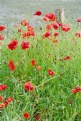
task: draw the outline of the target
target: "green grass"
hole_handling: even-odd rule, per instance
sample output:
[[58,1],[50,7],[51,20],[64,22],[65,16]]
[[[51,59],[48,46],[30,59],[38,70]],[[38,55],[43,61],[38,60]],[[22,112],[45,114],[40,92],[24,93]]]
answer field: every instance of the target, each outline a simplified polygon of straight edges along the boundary
[[[30,48],[26,50],[22,50],[20,46],[22,39],[19,34],[18,34],[16,29],[12,28],[14,32],[8,39],[5,32],[5,39],[0,47],[1,56],[0,61],[1,65],[0,74],[0,82],[1,84],[5,84],[9,87],[8,88],[0,93],[0,94],[4,99],[8,97],[12,97],[13,99],[11,103],[8,106],[1,109],[0,117],[0,121],[24,121],[23,114],[24,112],[28,112],[30,113],[30,117],[29,121],[35,121],[35,115],[38,114],[40,115],[40,121],[81,121],[81,93],[73,94],[72,95],[71,89],[77,86],[81,86],[81,63],[80,65],[81,59],[81,42],[80,38],[76,38],[75,36],[76,28],[72,28],[68,33],[63,32],[56,38],[60,41],[57,43],[52,43],[52,41],[48,39],[43,39],[42,36],[45,31],[46,30],[44,30],[37,32],[35,37],[31,37],[26,40],[30,42]],[[17,49],[16,49],[12,51],[8,49],[7,45],[11,40],[12,38],[17,39],[19,43]],[[30,81],[31,81],[35,88],[34,91],[30,92],[26,92],[23,87],[24,83]],[[11,58],[14,62],[16,66],[16,70],[13,72],[10,71],[8,67],[8,63]],[[47,74],[48,69],[52,69],[55,73],[54,77],[48,75],[48,72]],[[32,59],[36,59],[36,65],[35,67],[31,66],[30,62]],[[71,58],[70,60],[60,61],[60,58],[64,58],[66,56],[70,56]],[[36,66],[40,65],[42,70],[38,71],[36,70]],[[72,102],[72,104],[70,104],[70,99]]]

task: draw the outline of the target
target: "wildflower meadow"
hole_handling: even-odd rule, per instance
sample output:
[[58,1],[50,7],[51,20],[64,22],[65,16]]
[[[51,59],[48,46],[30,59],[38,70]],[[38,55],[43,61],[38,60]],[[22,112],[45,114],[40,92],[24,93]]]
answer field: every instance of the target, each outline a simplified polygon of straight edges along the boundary
[[[73,24],[68,22],[64,23],[57,21],[57,16],[53,13],[49,12],[44,15],[41,21],[43,22],[43,26],[35,28],[31,25],[29,21],[25,19],[20,21],[18,25],[11,26],[10,28],[4,25],[0,25],[0,121],[81,121],[81,62],[81,34],[80,27],[81,18],[77,18]],[[38,11],[34,12],[33,16],[37,16],[38,17],[42,16],[42,12],[38,10]]]

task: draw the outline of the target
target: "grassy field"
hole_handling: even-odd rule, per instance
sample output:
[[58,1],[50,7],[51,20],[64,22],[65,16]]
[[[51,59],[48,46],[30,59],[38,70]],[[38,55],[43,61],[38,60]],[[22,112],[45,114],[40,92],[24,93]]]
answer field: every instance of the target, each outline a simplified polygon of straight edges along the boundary
[[[16,0],[17,3],[15,5],[15,1],[10,2],[9,0],[7,2],[5,0],[1,1],[1,5],[3,5],[1,10],[6,10],[10,11],[10,15],[14,15],[16,9],[17,14],[21,18],[17,18],[16,17],[17,21],[11,17],[7,19],[5,15],[5,20],[0,23],[4,23],[5,27],[0,25],[0,121],[81,121],[81,63],[80,65],[81,59],[81,31],[80,33],[81,24],[76,21],[76,17],[74,17],[74,24],[69,23],[65,25],[61,25],[56,23],[54,15],[52,21],[49,17],[47,22],[43,21],[43,26],[34,29],[32,26],[29,26],[27,21],[19,21],[25,18],[26,8],[24,5],[25,0],[22,1]],[[44,13],[49,13],[51,10],[51,8],[48,9],[48,4],[46,8],[44,8],[46,1],[38,0],[43,2],[36,4],[40,2],[35,1],[34,5],[37,6],[29,9],[32,10],[28,12],[29,17],[33,16],[39,4],[39,9],[40,8],[43,9]],[[7,21],[11,23],[19,22],[18,26],[12,26],[8,27]],[[54,3],[55,4],[60,7],[59,2],[50,1],[49,3],[52,7]],[[61,6],[67,3],[66,2],[62,2]],[[32,7],[33,0],[31,0],[31,5]],[[77,4],[79,5],[80,1],[78,1]],[[68,2],[67,6],[71,4]],[[21,10],[21,7],[25,9]],[[30,5],[29,1],[27,4]],[[0,11],[1,13],[4,11]],[[71,17],[68,16],[67,18]],[[50,3],[53,2],[53,4]],[[73,2],[71,3],[77,3]],[[23,4],[17,4],[21,3]],[[69,9],[68,13],[69,15]]]
[[[33,37],[23,39],[21,35],[25,32],[27,28],[20,25],[19,26],[18,28],[12,28],[13,32],[9,39],[6,35],[6,33],[4,30],[3,34],[5,37],[0,48],[1,53],[0,64],[1,62],[0,77],[0,83],[5,85],[1,88],[3,91],[0,92],[1,97],[0,98],[3,97],[3,99],[0,99],[1,100],[0,105],[1,108],[0,113],[0,121],[23,121],[25,120],[23,116],[24,112],[26,112],[30,115],[27,120],[32,121],[38,121],[36,120],[43,121],[81,121],[81,105],[80,107],[81,99],[81,92],[80,94],[81,88],[80,89],[81,83],[81,63],[80,65],[81,59],[81,43],[80,38],[75,36],[75,34],[77,31],[77,25],[76,23],[76,27],[71,27],[71,30],[68,32],[62,32],[58,30],[51,30],[52,33],[51,38],[44,38],[42,37],[43,35],[46,31],[44,27],[38,32],[34,34],[37,34]],[[29,44],[25,50],[22,47],[22,43],[24,39],[25,42],[29,42]],[[18,43],[14,47],[10,44],[12,39],[15,39]],[[54,38],[53,33],[55,32],[59,32],[59,36]],[[31,82],[30,87],[32,88],[25,87],[25,85],[29,82]],[[22,34],[19,32],[17,32],[19,27],[21,28]],[[4,86],[7,85],[7,87]]]

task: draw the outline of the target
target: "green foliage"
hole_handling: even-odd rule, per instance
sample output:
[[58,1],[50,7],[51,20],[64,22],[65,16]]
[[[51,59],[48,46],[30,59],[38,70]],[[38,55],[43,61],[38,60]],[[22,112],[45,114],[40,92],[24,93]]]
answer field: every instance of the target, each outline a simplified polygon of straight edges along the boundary
[[[35,115],[38,114],[40,115],[40,121],[80,121],[81,119],[81,93],[73,94],[72,95],[71,89],[77,86],[81,86],[81,78],[80,80],[81,74],[81,63],[80,65],[81,59],[81,41],[80,39],[75,37],[75,30],[71,30],[70,32],[66,33],[60,33],[60,35],[58,38],[59,42],[57,43],[52,43],[52,40],[47,39],[43,39],[42,36],[43,32],[38,33],[37,32],[35,37],[33,38],[29,38],[26,40],[30,42],[30,48],[23,51],[19,45],[16,49],[12,51],[8,49],[7,44],[8,44],[10,40],[4,40],[4,44],[1,47],[1,59],[0,79],[0,83],[8,85],[8,88],[0,93],[0,94],[4,99],[10,96],[14,99],[13,100],[6,108],[1,109],[0,117],[0,121],[24,121],[23,116],[22,116],[25,111],[26,113],[26,111],[30,113],[30,117],[29,121],[35,121]],[[30,81],[32,82],[35,88],[35,90],[31,92],[26,92],[23,87],[24,83],[29,81]],[[10,71],[8,67],[8,63],[11,58],[14,62],[16,66],[16,70],[13,72]],[[12,34],[18,41],[20,45],[22,41],[19,34],[17,32],[17,35]],[[52,69],[55,73],[54,77],[49,76],[47,72],[49,70],[47,69]],[[72,58],[69,60],[62,60],[61,62],[60,58],[64,58],[65,56],[69,56]],[[30,62],[31,62],[32,58],[36,60],[36,66],[32,66]],[[39,72],[35,67],[39,65],[41,66],[41,70]]]

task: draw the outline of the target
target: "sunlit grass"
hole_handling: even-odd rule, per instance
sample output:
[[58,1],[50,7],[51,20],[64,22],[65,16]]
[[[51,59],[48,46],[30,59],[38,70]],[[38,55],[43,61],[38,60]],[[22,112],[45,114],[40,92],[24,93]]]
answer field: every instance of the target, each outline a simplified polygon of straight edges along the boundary
[[[0,110],[0,120],[3,121],[24,121],[23,114],[25,112],[29,112],[30,116],[29,121],[33,121],[35,120],[35,116],[39,114],[40,119],[38,120],[43,121],[77,121],[81,120],[81,110],[80,105],[81,101],[80,97],[81,95],[80,93],[74,94],[73,95],[71,91],[74,87],[81,86],[81,63],[80,65],[81,59],[81,42],[80,38],[75,37],[76,28],[73,28],[67,33],[60,31],[60,35],[57,37],[58,41],[58,43],[53,43],[53,38],[44,38],[41,36],[45,33],[45,29],[37,31],[35,37],[27,38],[24,40],[30,42],[30,48],[26,49],[27,50],[22,50],[20,46],[22,42],[23,39],[21,38],[20,33],[18,33],[16,28],[12,28],[13,32],[8,38],[5,32],[5,39],[0,47],[1,55],[0,61],[1,65],[0,74],[0,82],[1,84],[5,84],[8,86],[6,90],[2,91],[0,94],[4,99],[8,97],[12,97],[12,102],[7,106]],[[14,50],[12,51],[8,49],[8,44],[13,38],[17,40],[18,40],[18,47]],[[34,91],[30,92],[26,92],[24,89],[24,83],[30,81],[31,81],[35,88]],[[16,67],[16,71],[10,71],[8,66],[8,62],[9,62],[11,58],[14,62]],[[51,69],[56,74],[53,76],[48,75],[48,69]],[[34,66],[31,65],[31,60],[33,59],[37,60],[36,61],[36,65]],[[64,60],[63,58],[67,56],[70,56],[70,60]],[[42,68],[39,70],[35,69],[38,65]],[[60,59],[62,58],[63,60]]]

